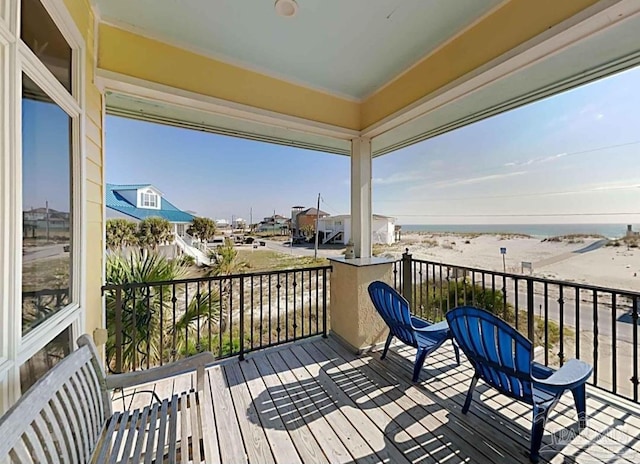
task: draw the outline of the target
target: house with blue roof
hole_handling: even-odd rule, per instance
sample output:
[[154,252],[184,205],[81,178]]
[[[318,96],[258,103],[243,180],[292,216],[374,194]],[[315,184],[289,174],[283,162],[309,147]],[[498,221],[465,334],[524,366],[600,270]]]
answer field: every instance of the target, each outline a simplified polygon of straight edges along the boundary
[[166,199],[160,191],[151,184],[136,184],[128,185],[106,184],[106,219],[117,218],[122,218],[137,222],[149,217],[160,217],[166,219],[173,225],[174,233],[183,238],[189,225],[194,219],[193,215],[179,209]]

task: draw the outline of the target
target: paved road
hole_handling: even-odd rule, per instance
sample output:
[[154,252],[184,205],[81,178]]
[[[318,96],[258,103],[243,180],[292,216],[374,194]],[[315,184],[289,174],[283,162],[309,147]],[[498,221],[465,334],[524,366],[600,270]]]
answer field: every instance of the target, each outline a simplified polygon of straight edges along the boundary
[[[313,244],[295,245],[292,247],[287,243],[269,240],[264,240],[267,248],[285,254],[291,254],[295,256],[314,256],[314,248]],[[335,257],[342,256],[345,247],[330,247],[332,248],[321,247],[318,251],[318,257]]]
[[[631,308],[629,304],[619,300],[615,314],[609,303],[610,298],[598,300],[596,317],[599,337],[613,337],[613,319],[615,322],[616,340],[632,343],[633,339],[633,325],[630,315]],[[593,334],[594,322],[594,309],[592,301],[580,301],[576,311],[575,294],[574,289],[565,289],[563,315],[564,325],[572,328],[576,328],[576,314],[577,312],[580,327],[580,331],[587,331]],[[556,290],[554,294],[549,293],[548,302],[548,319],[560,323],[560,307]],[[544,315],[544,295],[534,294],[534,301],[535,315]],[[527,295],[525,291],[518,291],[518,306],[522,311],[527,309]],[[509,302],[515,306],[515,297],[507,291],[507,297]],[[585,298],[588,292],[582,292],[581,298]]]
[[28,262],[46,259],[56,257],[64,254],[64,244],[58,244],[54,245],[51,245],[35,247],[29,249],[24,253],[23,258],[23,262]]
[[560,254],[540,261],[533,264],[533,269],[538,269],[542,267],[560,262],[571,258],[577,255],[587,253],[598,249],[604,247],[608,242],[607,238],[601,240],[597,240],[582,248],[577,250]]

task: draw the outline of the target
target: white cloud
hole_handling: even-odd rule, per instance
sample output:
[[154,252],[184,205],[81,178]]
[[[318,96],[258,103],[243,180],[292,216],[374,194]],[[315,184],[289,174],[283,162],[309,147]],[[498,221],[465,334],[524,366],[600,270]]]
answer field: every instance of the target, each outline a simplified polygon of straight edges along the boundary
[[426,176],[424,173],[411,172],[405,173],[393,173],[387,177],[380,177],[372,179],[374,185],[387,185],[392,184],[413,182],[418,181],[425,180]]
[[536,164],[548,162],[557,160],[564,157],[569,154],[565,152],[545,157],[536,158],[530,159],[526,161],[517,161],[509,162],[504,164],[505,167],[517,167],[530,166]]
[[454,179],[446,181],[442,181],[431,184],[431,187],[436,188],[448,188],[446,187],[465,185],[481,183],[483,182],[499,180],[505,178],[522,175],[528,171],[517,171],[507,173],[487,175],[483,176],[468,178],[462,178]]

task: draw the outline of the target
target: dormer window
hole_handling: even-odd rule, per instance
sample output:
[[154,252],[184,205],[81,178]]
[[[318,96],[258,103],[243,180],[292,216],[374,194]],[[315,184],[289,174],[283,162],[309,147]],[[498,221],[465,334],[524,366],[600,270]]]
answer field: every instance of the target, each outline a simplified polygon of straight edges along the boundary
[[141,207],[146,208],[158,208],[158,195],[150,189],[141,193]]

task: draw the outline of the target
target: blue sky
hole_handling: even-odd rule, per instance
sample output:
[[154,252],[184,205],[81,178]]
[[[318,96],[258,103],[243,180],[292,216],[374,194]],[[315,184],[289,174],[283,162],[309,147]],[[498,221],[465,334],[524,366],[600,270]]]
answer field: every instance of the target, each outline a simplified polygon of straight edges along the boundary
[[62,109],[53,103],[31,100],[23,100],[22,105],[23,154],[22,164],[23,180],[23,210],[45,207],[47,201],[50,208],[60,211],[69,212],[71,208],[70,183],[70,135],[71,119]]
[[[635,69],[423,142],[374,160],[373,212],[394,216],[403,224],[624,223],[640,223],[640,69]],[[349,159],[345,157],[238,139],[113,117],[107,117],[107,181],[114,183],[152,183],[179,207],[210,217],[231,219],[232,215],[248,218],[252,208],[254,222],[274,212],[288,216],[292,205],[314,206],[319,192],[323,198],[321,209],[333,214],[349,212]]]

